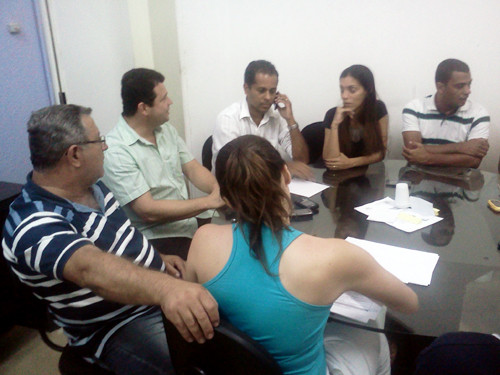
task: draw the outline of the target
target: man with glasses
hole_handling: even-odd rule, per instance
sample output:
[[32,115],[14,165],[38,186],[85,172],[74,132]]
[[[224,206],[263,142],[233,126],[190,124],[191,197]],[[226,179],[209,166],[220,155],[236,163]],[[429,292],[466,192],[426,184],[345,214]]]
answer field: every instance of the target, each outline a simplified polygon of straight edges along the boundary
[[[110,188],[132,222],[150,241],[157,250],[163,253],[180,255],[185,260],[194,233],[198,227],[196,216],[209,209],[215,209],[224,205],[219,193],[219,187],[213,175],[196,160],[189,151],[184,141],[177,133],[174,127],[168,123],[170,107],[172,103],[164,83],[164,76],[154,70],[139,68],[125,73],[121,82],[121,93],[123,104],[123,111],[115,128],[107,135],[108,149],[105,155],[105,171],[104,182]],[[186,184],[185,177],[196,187],[209,195],[190,200]]]
[[209,292],[200,285],[181,280],[185,263],[177,256],[159,255],[140,232],[132,226],[113,195],[99,179],[103,176],[104,151],[108,147],[90,115],[91,109],[73,105],[58,105],[45,108],[33,113],[28,123],[29,142],[33,172],[29,174],[21,195],[12,203],[4,230],[3,253],[14,272],[37,296],[47,302],[50,314],[67,335],[70,345],[76,347],[85,359],[112,370],[115,374],[173,374],[161,316],[161,309],[187,340],[202,342],[213,336],[213,326],[218,324],[217,304]]

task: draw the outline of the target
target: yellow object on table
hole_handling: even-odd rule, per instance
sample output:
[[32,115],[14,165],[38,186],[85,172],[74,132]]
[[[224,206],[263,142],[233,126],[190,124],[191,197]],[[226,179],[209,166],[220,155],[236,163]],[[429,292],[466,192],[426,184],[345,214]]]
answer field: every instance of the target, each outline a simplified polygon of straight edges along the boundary
[[411,214],[404,212],[400,212],[402,213],[399,213],[397,218],[401,220],[415,224],[419,224],[423,221],[422,220],[421,218]]

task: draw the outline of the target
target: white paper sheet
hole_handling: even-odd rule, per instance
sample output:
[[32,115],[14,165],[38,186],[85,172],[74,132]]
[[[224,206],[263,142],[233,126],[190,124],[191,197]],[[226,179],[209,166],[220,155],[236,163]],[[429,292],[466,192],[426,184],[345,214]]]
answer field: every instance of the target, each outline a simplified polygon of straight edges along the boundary
[[296,178],[293,178],[289,185],[290,194],[291,193],[309,198],[318,193],[328,188],[330,186],[326,185],[317,183]]
[[368,216],[366,220],[382,222],[409,233],[423,228],[442,220],[441,217],[434,216],[431,203],[417,197],[410,197],[410,203],[411,207],[402,209],[395,207],[393,198],[385,197],[385,198],[354,208],[358,211]]
[[[372,255],[381,266],[396,276],[403,282],[416,284],[426,286],[430,285],[433,272],[437,264],[439,258],[438,254],[430,253],[414,250],[348,237],[347,241],[360,247]],[[350,291],[343,294],[335,301],[330,310],[332,312],[365,323],[376,318],[382,306],[367,297],[355,292]]]
[[415,197],[411,196],[410,199],[410,205],[411,209],[423,218],[425,219],[423,220],[429,219],[435,217],[435,215],[432,203],[418,197]]
[[372,255],[379,264],[398,278],[403,282],[426,286],[430,285],[433,273],[439,258],[438,254],[409,249],[348,237],[347,241],[360,247]]

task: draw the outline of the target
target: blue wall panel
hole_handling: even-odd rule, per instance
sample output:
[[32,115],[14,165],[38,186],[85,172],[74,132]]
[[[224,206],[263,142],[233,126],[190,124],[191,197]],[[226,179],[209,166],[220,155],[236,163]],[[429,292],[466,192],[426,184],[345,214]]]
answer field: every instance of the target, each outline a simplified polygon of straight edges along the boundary
[[[0,0],[0,181],[5,181],[22,183],[31,168],[26,128],[26,123],[32,111],[53,103],[53,98],[44,51],[37,8],[35,0]],[[10,34],[8,24],[12,22],[19,23],[21,30],[19,34]]]

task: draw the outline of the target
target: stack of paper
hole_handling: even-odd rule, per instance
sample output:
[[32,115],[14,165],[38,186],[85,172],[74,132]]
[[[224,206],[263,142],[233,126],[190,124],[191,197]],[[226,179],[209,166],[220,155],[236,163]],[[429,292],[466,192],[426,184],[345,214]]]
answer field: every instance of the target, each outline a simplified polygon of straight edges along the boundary
[[382,222],[409,233],[418,230],[442,220],[442,218],[436,216],[431,203],[420,198],[410,196],[410,208],[396,208],[394,200],[388,197],[354,208],[358,211],[368,216],[366,220]]
[[[379,264],[398,278],[403,282],[416,284],[426,286],[430,285],[433,272],[437,264],[439,258],[438,254],[431,253],[414,250],[348,237],[347,241],[360,247],[372,255]],[[379,304],[360,294],[353,292],[348,292],[341,295],[334,303],[330,311],[365,323],[371,319],[375,319],[381,308]]]
[[330,310],[332,312],[361,322],[366,323],[370,320],[375,320],[381,310],[382,306],[361,294],[351,291],[344,293],[335,301]]

